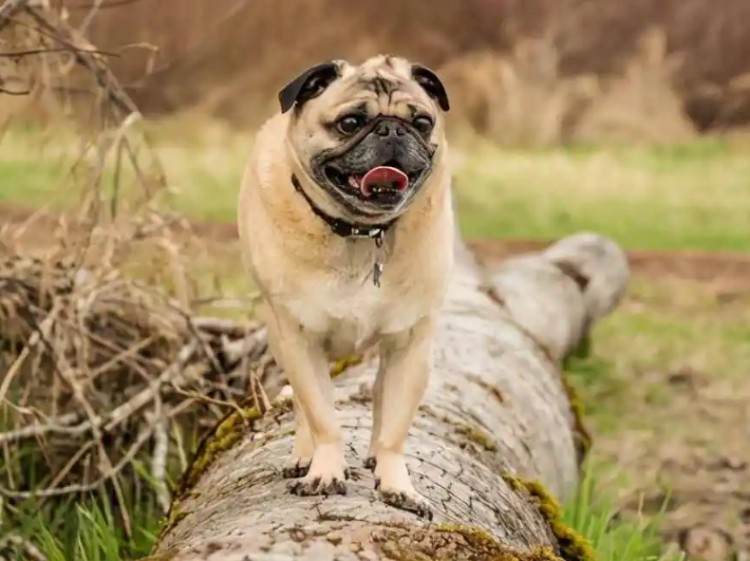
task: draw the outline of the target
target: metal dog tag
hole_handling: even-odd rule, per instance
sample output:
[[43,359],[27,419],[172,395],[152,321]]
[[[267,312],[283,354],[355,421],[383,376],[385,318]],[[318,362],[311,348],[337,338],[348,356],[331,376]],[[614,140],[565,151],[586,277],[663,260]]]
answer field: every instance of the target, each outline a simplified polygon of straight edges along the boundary
[[[373,269],[373,281],[376,288],[381,286],[380,280],[384,269],[383,263],[380,262],[380,259],[376,259]],[[382,253],[383,237],[383,231],[379,230],[374,236],[375,245],[379,253]]]
[[373,281],[376,287],[381,287],[380,279],[382,275],[383,271],[383,264],[377,261],[375,261],[373,269]]

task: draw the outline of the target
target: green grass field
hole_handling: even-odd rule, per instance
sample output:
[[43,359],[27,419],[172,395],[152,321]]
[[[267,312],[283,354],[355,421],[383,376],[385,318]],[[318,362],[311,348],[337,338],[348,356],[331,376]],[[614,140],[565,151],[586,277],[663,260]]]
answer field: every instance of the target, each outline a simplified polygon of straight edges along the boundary
[[[588,228],[614,238],[626,248],[651,249],[697,249],[717,251],[750,251],[750,158],[746,157],[750,143],[706,138],[687,145],[663,147],[633,146],[609,147],[582,146],[532,150],[501,150],[482,140],[466,139],[454,143],[455,182],[463,232],[470,237],[555,238]],[[240,134],[214,124],[201,123],[191,126],[177,119],[152,125],[158,153],[175,194],[169,203],[172,208],[198,221],[234,222],[236,194],[242,170],[253,141],[251,133]],[[58,207],[70,202],[70,193],[65,188],[70,165],[80,151],[78,144],[66,135],[46,133],[43,148],[35,131],[11,130],[0,139],[0,202]]]
[[[501,150],[477,138],[455,142],[456,188],[463,232],[469,237],[554,239],[587,228],[610,236],[627,248],[664,250],[679,249],[750,252],[750,161],[747,144],[725,140],[704,139],[689,145],[668,147],[572,147],[538,150]],[[714,381],[740,384],[743,373],[736,365],[750,364],[750,297],[745,293],[727,305],[714,288],[692,282],[635,278],[626,303],[595,330],[593,354],[572,361],[569,374],[582,396],[595,440],[592,467],[576,501],[566,507],[566,519],[593,541],[600,561],[643,561],[664,555],[657,533],[659,519],[652,514],[613,520],[625,490],[640,487],[639,474],[613,450],[625,431],[653,429],[664,437],[663,425],[676,411],[673,396],[661,375],[687,366],[708,372]],[[217,125],[202,123],[188,127],[178,120],[150,125],[171,185],[176,191],[168,206],[198,221],[233,222],[236,191],[253,135],[233,133]],[[32,503],[13,514],[25,521],[18,534],[33,539],[49,561],[114,561],[130,559],[147,552],[158,528],[153,504],[131,509],[138,539],[126,545],[106,504],[92,503],[40,509]],[[44,147],[40,149],[38,133],[13,129],[0,138],[0,203],[33,208],[63,208],[74,200],[67,188],[66,173],[79,148],[66,134],[47,135]],[[689,433],[689,421],[679,429]]]

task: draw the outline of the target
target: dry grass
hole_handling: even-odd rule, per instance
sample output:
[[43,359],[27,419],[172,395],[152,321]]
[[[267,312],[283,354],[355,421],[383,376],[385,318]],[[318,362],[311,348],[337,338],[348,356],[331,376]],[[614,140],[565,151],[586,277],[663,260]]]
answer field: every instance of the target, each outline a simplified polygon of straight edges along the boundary
[[608,77],[585,75],[565,76],[561,71],[560,53],[550,40],[524,40],[517,43],[510,54],[502,55],[489,51],[457,56],[440,69],[454,95],[454,105],[458,108],[451,116],[451,124],[460,130],[465,127],[503,146],[522,147],[598,142],[665,144],[684,142],[696,137],[695,127],[683,110],[679,96],[672,84],[675,73],[674,59],[667,54],[663,30],[651,30],[642,37],[638,48],[627,60],[621,73]]
[[[594,229],[612,237],[629,249],[683,249],[749,252],[747,217],[750,199],[746,178],[750,175],[750,162],[747,157],[748,138],[708,138],[665,146],[622,144],[609,146],[585,145],[531,149],[499,148],[496,142],[456,132],[451,140],[456,173],[455,185],[463,233],[471,238],[532,238],[553,239],[583,229]],[[199,221],[234,223],[240,177],[254,139],[251,129],[238,133],[220,122],[183,115],[152,122],[147,126],[172,191],[157,196],[159,207]],[[0,201],[36,208],[47,202],[57,208],[71,208],[74,202],[60,186],[66,186],[66,172],[78,144],[60,140],[64,135],[12,129],[0,141],[0,172],[7,178],[6,187],[0,191]],[[237,278],[231,267],[221,268],[221,275]],[[42,141],[47,137],[54,139],[54,145]],[[104,176],[110,180],[113,174],[107,169]]]
[[507,237],[554,239],[582,229],[591,229],[607,234],[629,249],[694,249],[747,252],[750,248],[748,241],[747,210],[750,206],[750,191],[745,178],[750,174],[746,141],[735,143],[711,140],[666,147],[621,146],[617,148],[581,147],[577,149],[499,150],[483,139],[460,146],[456,190],[462,227],[466,235],[474,238]]
[[[672,142],[688,140],[698,132],[750,123],[750,63],[741,54],[750,48],[745,27],[750,15],[743,0],[635,1],[626,5],[618,0],[499,0],[449,0],[437,10],[426,0],[405,3],[398,0],[368,0],[344,7],[341,0],[287,0],[283,3],[217,0],[209,6],[201,0],[135,0],[90,13],[85,4],[66,0],[53,4],[66,6],[69,22],[81,26],[95,45],[111,55],[112,67],[140,108],[148,114],[167,113],[188,108],[252,127],[275,109],[277,89],[308,64],[336,56],[357,60],[380,51],[396,52],[431,65],[444,75],[454,101],[453,127],[471,129],[507,145],[545,145],[585,141],[621,141]],[[47,118],[56,115],[49,96],[50,87],[64,88],[66,106],[91,120],[91,91],[81,76],[73,72],[63,84],[50,83],[50,75],[39,79],[47,84],[28,100]],[[0,57],[0,62],[18,89],[28,86],[25,56],[18,65],[13,57]],[[16,95],[0,97],[0,116],[18,112],[27,103]]]
[[[64,513],[94,497],[98,505],[102,497],[127,543],[136,543],[144,512],[165,515],[175,478],[186,466],[200,433],[229,412],[250,403],[262,411],[282,385],[279,370],[268,351],[262,327],[255,322],[238,322],[195,312],[227,306],[243,317],[253,310],[251,301],[217,301],[203,276],[190,269],[204,249],[173,215],[155,212],[154,202],[166,193],[163,173],[136,110],[102,61],[76,32],[47,9],[23,10],[2,40],[3,48],[46,51],[23,68],[39,99],[57,95],[42,80],[63,84],[84,78],[95,102],[86,126],[50,127],[46,135],[12,132],[11,142],[33,136],[43,141],[36,148],[48,151],[51,164],[37,179],[45,184],[55,175],[61,195],[68,213],[33,224],[35,217],[22,224],[4,225],[0,231],[0,471],[0,517],[3,527],[0,555],[32,555],[45,536],[27,531],[32,518],[40,521],[41,531],[62,535],[76,529]],[[20,146],[3,154],[12,162],[27,160],[30,169],[43,169],[38,152],[29,154]],[[42,242],[21,251],[17,243],[26,229],[39,230]],[[58,122],[66,122],[65,92],[53,104]],[[5,175],[6,185],[25,177],[23,172],[16,177]],[[72,166],[75,176],[63,176]],[[40,201],[51,191],[39,191]],[[53,49],[63,43],[63,53]]]
[[[91,39],[102,48],[123,54],[113,65],[143,109],[159,111],[198,105],[211,112],[252,121],[267,111],[279,86],[302,67],[320,59],[341,56],[357,58],[383,50],[400,53],[441,69],[455,66],[463,57],[510,56],[528,39],[546,42],[542,90],[549,89],[548,80],[574,80],[592,75],[607,82],[623,74],[630,59],[639,52],[639,43],[653,28],[663,32],[665,53],[679,63],[657,88],[674,87],[676,100],[668,112],[686,115],[701,129],[719,129],[750,120],[750,91],[747,86],[750,6],[745,0],[636,0],[626,3],[614,0],[447,0],[437,9],[428,0],[367,0],[345,6],[343,0],[286,0],[282,3],[241,0],[215,0],[210,7],[202,0],[138,0],[100,12],[89,27]],[[456,95],[477,96],[476,92],[461,90],[460,79],[450,84]],[[502,94],[492,89],[483,104],[492,105]],[[635,80],[628,90],[651,88],[652,84]],[[84,19],[87,10],[72,9],[72,21]],[[550,105],[568,85],[554,86]],[[652,119],[653,113],[631,110],[640,119]],[[510,78],[514,84],[529,78],[524,72]],[[534,96],[540,83],[534,76],[531,91]],[[556,61],[550,73],[550,53]],[[145,42],[157,49],[143,48]],[[500,80],[508,87],[508,77]]]

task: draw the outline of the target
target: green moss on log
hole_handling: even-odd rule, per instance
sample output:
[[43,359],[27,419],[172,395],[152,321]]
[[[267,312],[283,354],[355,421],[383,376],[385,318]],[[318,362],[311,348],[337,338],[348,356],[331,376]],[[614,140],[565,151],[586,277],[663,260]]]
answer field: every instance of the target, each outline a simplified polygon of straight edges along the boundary
[[171,502],[167,515],[166,520],[162,525],[159,535],[159,539],[178,524],[182,520],[189,515],[189,512],[181,509],[181,502],[177,497]]
[[242,439],[248,430],[252,430],[253,423],[262,416],[257,407],[245,407],[231,412],[221,419],[209,433],[201,439],[195,455],[190,465],[181,478],[176,492],[161,530],[160,537],[164,535],[189,514],[182,509],[182,503],[184,499],[191,491],[200,478],[220,453],[231,448]]
[[344,373],[350,367],[358,365],[362,362],[364,357],[361,355],[356,355],[352,356],[344,357],[340,359],[335,361],[331,366],[330,371],[330,376],[334,378]]
[[536,546],[526,551],[521,551],[505,546],[489,533],[477,527],[454,524],[443,524],[419,529],[394,527],[374,538],[384,556],[393,561],[563,561],[551,547]]
[[468,425],[456,427],[456,432],[464,436],[473,443],[477,444],[485,450],[491,452],[497,451],[498,447],[494,440],[487,434],[480,430]]
[[561,377],[568,399],[571,412],[574,422],[574,434],[577,457],[580,465],[582,464],[588,453],[592,445],[592,437],[584,422],[584,404],[579,394],[566,375],[562,373]]
[[139,559],[138,561],[174,561],[174,554],[157,554],[159,555],[151,556]]
[[503,479],[514,491],[523,493],[535,503],[557,540],[561,556],[564,561],[595,561],[595,554],[591,543],[575,530],[563,522],[562,509],[559,503],[546,489],[540,482],[516,477],[509,474],[503,474]]
[[181,493],[189,492],[220,453],[232,448],[235,444],[241,440],[248,430],[252,430],[253,423],[262,416],[257,407],[248,407],[232,411],[220,421],[215,427],[200,443],[193,460],[180,485]]
[[578,343],[574,350],[567,356],[565,360],[566,362],[571,360],[584,359],[589,357],[591,353],[592,347],[592,340],[590,332],[587,331],[581,338]]

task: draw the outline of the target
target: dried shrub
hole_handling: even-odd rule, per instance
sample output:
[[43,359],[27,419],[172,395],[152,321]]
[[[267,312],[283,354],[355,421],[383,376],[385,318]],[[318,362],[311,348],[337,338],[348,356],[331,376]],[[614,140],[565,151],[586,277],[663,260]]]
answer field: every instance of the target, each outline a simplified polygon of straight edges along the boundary
[[604,81],[600,95],[593,96],[589,104],[578,120],[572,139],[577,141],[590,142],[600,141],[666,143],[683,142],[694,138],[696,131],[694,125],[682,109],[680,98],[673,84],[673,78],[679,61],[667,54],[664,33],[660,30],[652,30],[644,35],[639,45],[640,49],[628,60],[622,73]]
[[598,82],[595,77],[583,76],[567,78],[559,76],[557,53],[549,43],[537,40],[528,40],[518,44],[511,54],[505,56],[492,52],[473,53],[455,58],[442,67],[441,71],[455,100],[454,105],[456,109],[450,116],[452,126],[457,128],[468,127],[474,132],[489,137],[500,144],[509,146],[530,145],[534,146],[555,144],[569,140],[581,115],[598,91]]
[[[122,51],[122,57],[114,63],[115,71],[144,110],[160,112],[198,105],[211,112],[254,123],[271,108],[277,88],[296,71],[313,62],[338,55],[357,59],[379,51],[397,52],[437,67],[452,66],[475,56],[512,54],[525,39],[542,39],[552,44],[558,64],[555,75],[559,81],[592,75],[608,80],[621,74],[638,51],[642,37],[654,27],[663,30],[667,55],[679,54],[684,60],[677,73],[669,78],[679,96],[671,112],[683,110],[700,129],[715,129],[748,122],[750,111],[746,76],[750,69],[750,60],[744,53],[750,52],[750,4],[743,0],[631,0],[447,0],[438,7],[426,0],[365,0],[353,4],[338,0],[255,2],[241,0],[136,0],[100,12],[88,27],[93,42],[107,50]],[[555,106],[568,83],[555,87],[544,105]],[[70,10],[72,21],[81,21],[87,12],[80,8]],[[648,111],[638,118],[649,120]]]
[[[28,500],[52,502],[99,491],[112,498],[123,525],[128,531],[128,494],[150,495],[165,511],[169,503],[170,477],[183,469],[196,437],[228,412],[249,402],[263,409],[281,388],[280,371],[268,352],[264,329],[257,323],[197,316],[187,296],[192,280],[183,251],[194,249],[194,239],[177,218],[158,211],[154,198],[166,191],[165,177],[140,124],[140,113],[109,70],[104,57],[53,9],[18,1],[11,20],[0,19],[0,45],[9,51],[35,54],[16,57],[3,77],[44,100],[47,113],[78,131],[78,143],[69,163],[80,171],[69,185],[71,205],[57,217],[32,217],[43,222],[45,245],[32,251],[17,245],[16,230],[27,224],[4,226],[0,231],[0,512],[4,525],[13,530],[19,506]],[[174,282],[171,292],[164,285],[145,283],[132,273],[143,265],[144,256],[149,258],[146,279],[165,275]],[[76,110],[70,106],[81,95],[87,101]],[[146,479],[138,475],[143,468],[150,474]],[[166,272],[155,271],[163,260]],[[72,113],[87,119],[71,121]]]
[[[243,324],[212,318],[194,317],[153,287],[143,286],[114,269],[81,267],[73,259],[43,260],[4,252],[0,260],[0,369],[4,374],[0,390],[0,410],[3,420],[0,442],[6,449],[2,479],[13,483],[0,491],[6,498],[55,497],[95,490],[126,473],[133,480],[133,462],[140,461],[152,465],[152,475],[166,490],[166,468],[186,452],[183,443],[168,434],[173,427],[193,437],[234,407],[257,398],[264,404],[269,400],[260,382],[278,372],[268,353],[263,329],[256,323]],[[31,453],[27,442],[37,443]],[[168,506],[166,495],[161,505]]]

